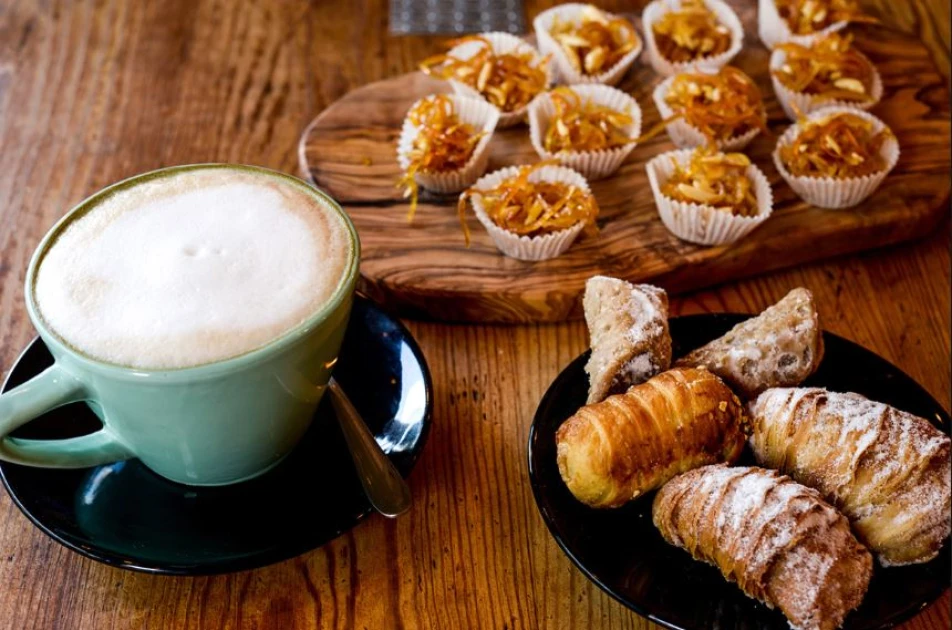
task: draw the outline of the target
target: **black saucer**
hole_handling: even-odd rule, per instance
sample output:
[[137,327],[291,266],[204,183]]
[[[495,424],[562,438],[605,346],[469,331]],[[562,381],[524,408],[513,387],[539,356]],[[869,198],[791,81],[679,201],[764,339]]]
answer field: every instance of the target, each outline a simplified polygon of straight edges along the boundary
[[[371,512],[336,421],[329,397],[324,397],[308,434],[287,459],[269,473],[249,482],[217,488],[190,487],[167,481],[134,460],[88,469],[49,470],[0,462],[0,476],[13,501],[35,525],[59,543],[92,559],[123,568],[162,574],[209,574],[250,569],[293,557],[322,545],[356,525]],[[335,376],[376,435],[377,440],[404,476],[410,473],[424,445],[431,422],[432,385],[424,357],[405,327],[362,296],[357,296]],[[97,418],[83,403],[66,405],[23,427],[15,437],[53,438],[78,436],[100,427]],[[53,361],[42,341],[36,338],[19,359],[3,387],[4,392],[44,370]]]
[[[782,614],[746,597],[736,586],[725,581],[716,568],[692,560],[686,552],[666,544],[651,522],[651,494],[617,510],[593,510],[575,500],[561,480],[556,463],[555,433],[560,424],[586,402],[588,382],[583,366],[589,355],[585,352],[561,372],[542,399],[529,434],[528,453],[530,480],[541,515],[561,548],[585,575],[623,604],[655,622],[674,629],[789,629]],[[853,391],[927,418],[948,434],[951,421],[940,405],[916,382],[882,358],[856,344],[830,333],[823,333],[827,351],[819,370],[804,385],[822,386],[834,391]],[[868,592],[861,607],[849,615],[843,628],[851,630],[888,628],[915,615],[942,594],[950,583],[950,544],[948,539],[938,557],[926,564],[886,569],[877,565]],[[747,316],[725,314],[688,316],[670,320],[675,358],[719,336]],[[754,464],[747,453],[741,463]]]

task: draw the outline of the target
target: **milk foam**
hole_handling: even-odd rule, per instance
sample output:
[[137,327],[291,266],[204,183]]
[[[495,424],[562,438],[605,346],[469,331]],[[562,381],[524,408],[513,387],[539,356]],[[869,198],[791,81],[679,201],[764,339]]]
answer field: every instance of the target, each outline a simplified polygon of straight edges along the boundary
[[291,185],[263,174],[214,170],[190,171],[137,185],[114,195],[71,224],[54,242],[40,264],[35,283],[35,298],[42,318],[55,333],[80,352],[106,362],[145,369],[181,368],[227,359],[264,345],[306,320],[330,298],[344,273],[351,247],[344,223],[313,197]]

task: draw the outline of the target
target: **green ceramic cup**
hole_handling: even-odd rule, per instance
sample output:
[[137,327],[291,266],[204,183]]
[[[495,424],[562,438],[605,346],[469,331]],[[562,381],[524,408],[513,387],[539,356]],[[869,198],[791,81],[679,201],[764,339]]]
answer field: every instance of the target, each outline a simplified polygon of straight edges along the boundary
[[[205,164],[167,168],[133,177],[111,186],[80,203],[50,230],[33,255],[27,273],[25,291],[28,315],[55,359],[54,365],[31,380],[0,396],[0,459],[21,464],[55,468],[87,467],[135,457],[155,472],[173,481],[193,485],[224,485],[256,477],[280,462],[305,433],[330,377],[348,321],[359,268],[359,241],[355,228],[338,204],[326,195],[292,176],[256,167],[218,164]],[[124,367],[97,361],[71,348],[47,327],[38,311],[33,290],[37,269],[51,243],[66,226],[114,192],[147,180],[159,178],[192,169],[236,169],[263,174],[318,198],[346,227],[352,245],[344,273],[332,297],[306,321],[265,346],[231,359],[189,368],[151,371]],[[100,431],[80,437],[58,440],[28,440],[8,437],[12,431],[55,407],[84,400],[103,421]]]

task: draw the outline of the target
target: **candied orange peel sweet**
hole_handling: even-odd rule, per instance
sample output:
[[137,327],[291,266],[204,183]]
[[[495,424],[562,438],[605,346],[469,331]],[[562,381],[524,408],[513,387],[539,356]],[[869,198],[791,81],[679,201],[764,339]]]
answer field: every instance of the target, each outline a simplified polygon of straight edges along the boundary
[[604,150],[626,145],[635,141],[624,129],[633,123],[633,117],[626,111],[619,111],[584,98],[569,87],[562,86],[552,90],[549,95],[555,110],[543,140],[543,146],[548,153]]
[[801,177],[845,179],[866,176],[885,171],[887,164],[881,153],[884,144],[893,137],[892,132],[886,128],[876,131],[873,123],[854,113],[841,112],[813,120],[800,120],[801,129],[791,143],[779,147],[779,157],[791,175]]
[[702,0],[682,0],[680,8],[664,14],[652,27],[658,52],[667,60],[676,63],[690,62],[704,57],[715,56],[727,51],[732,43],[732,34],[726,26],[719,23],[716,16]]
[[595,222],[599,209],[593,194],[574,185],[559,181],[530,181],[530,175],[543,167],[557,164],[553,159],[532,165],[521,166],[516,175],[505,179],[492,188],[486,189],[470,188],[461,195],[458,206],[459,215],[468,246],[470,240],[469,231],[465,221],[467,203],[473,195],[478,195],[485,213],[499,227],[511,233],[521,236],[536,237],[566,229],[583,221],[586,230],[596,231]]
[[741,153],[728,153],[718,152],[713,146],[695,148],[687,165],[682,165],[674,158],[674,172],[661,188],[662,194],[677,201],[707,205],[719,210],[729,212],[737,216],[752,217],[758,215],[758,205],[752,180],[746,174],[751,163],[748,157]]
[[424,60],[419,67],[425,74],[446,80],[454,79],[475,89],[490,103],[504,112],[513,112],[523,108],[548,86],[548,77],[545,70],[549,57],[539,58],[531,52],[515,52],[496,54],[491,43],[485,36],[477,35],[458,39],[450,43],[454,47],[467,42],[481,42],[481,47],[471,58],[464,59],[448,54],[437,55]]
[[419,101],[407,114],[408,120],[419,129],[418,134],[413,140],[412,147],[407,155],[409,166],[396,185],[405,189],[405,196],[411,199],[408,220],[412,221],[418,202],[419,187],[415,178],[417,173],[435,173],[459,170],[466,166],[472,156],[477,145],[487,132],[476,130],[472,125],[462,122],[457,115],[453,101],[447,94],[437,94]]
[[870,62],[852,46],[852,36],[833,33],[818,40],[810,47],[794,43],[779,44],[776,48],[786,53],[783,65],[772,72],[782,84],[792,91],[814,95],[818,98],[862,103],[874,100],[871,93],[874,79],[874,70]]
[[698,72],[677,74],[672,81],[664,99],[675,114],[681,115],[684,121],[698,130],[712,143],[736,137],[756,128],[766,131],[766,115],[763,100],[760,91],[752,79],[740,70],[726,65],[716,74]]
[[611,16],[591,5],[586,5],[581,13],[579,22],[565,21],[556,18],[549,30],[551,35],[561,47],[573,68],[578,72],[584,75],[594,76],[611,69],[626,55],[638,46],[639,40],[633,25],[624,18]]
[[837,22],[855,22],[878,23],[876,19],[863,13],[857,0],[775,0],[778,13],[785,21],[793,34],[798,35],[808,35],[820,31]]

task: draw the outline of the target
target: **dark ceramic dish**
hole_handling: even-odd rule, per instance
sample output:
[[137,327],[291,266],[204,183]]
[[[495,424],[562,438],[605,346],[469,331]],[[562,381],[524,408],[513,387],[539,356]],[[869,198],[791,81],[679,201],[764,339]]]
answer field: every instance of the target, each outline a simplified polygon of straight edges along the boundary
[[[120,567],[153,573],[184,575],[221,573],[253,568],[283,560],[321,546],[354,526],[371,512],[336,421],[329,397],[325,397],[306,436],[286,460],[262,477],[244,483],[215,488],[188,487],[163,479],[135,460],[79,470],[50,470],[0,462],[0,476],[13,501],[38,528],[61,544],[92,559]],[[357,296],[337,367],[333,373],[404,477],[413,467],[425,443],[431,421],[432,387],[424,357],[406,328],[362,296]],[[63,406],[22,428],[13,436],[34,439],[71,437],[99,429],[99,421],[84,403]],[[36,338],[19,359],[3,387],[3,392],[33,377],[53,362],[43,342]]]
[[[555,433],[561,423],[585,403],[588,381],[583,367],[589,355],[585,352],[561,372],[542,399],[529,434],[528,453],[530,480],[541,515],[561,548],[586,576],[623,604],[651,620],[673,629],[711,629],[788,630],[788,625],[782,614],[746,597],[736,586],[725,581],[716,568],[693,560],[686,552],[666,544],[651,522],[652,493],[618,510],[593,510],[575,500],[561,480],[556,463]],[[938,403],[916,382],[882,358],[856,344],[832,334],[824,333],[826,353],[820,368],[804,385],[825,387],[831,390],[856,392],[926,418],[948,434],[951,420]],[[915,615],[941,595],[950,584],[950,546],[947,540],[939,556],[927,564],[885,569],[877,566],[862,606],[848,616],[844,629],[865,630],[891,627]],[[717,337],[748,316],[725,314],[680,317],[670,320],[675,358]],[[739,463],[754,464],[748,452]]]

